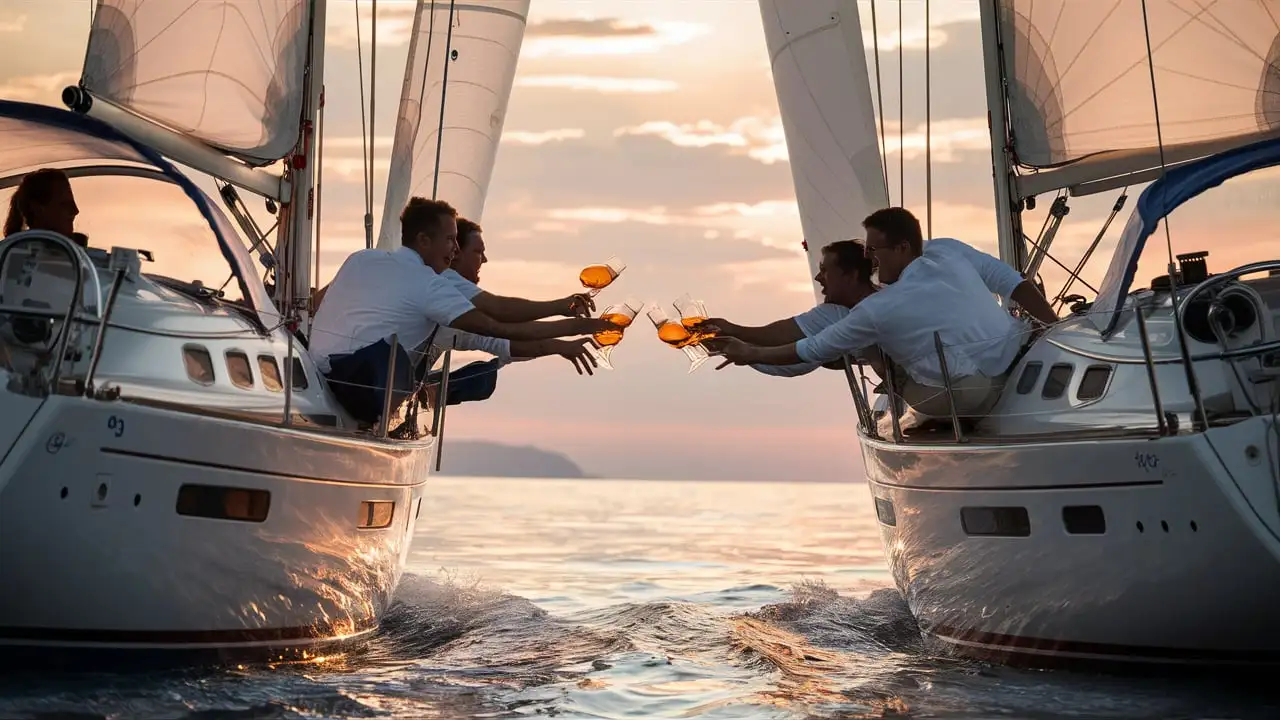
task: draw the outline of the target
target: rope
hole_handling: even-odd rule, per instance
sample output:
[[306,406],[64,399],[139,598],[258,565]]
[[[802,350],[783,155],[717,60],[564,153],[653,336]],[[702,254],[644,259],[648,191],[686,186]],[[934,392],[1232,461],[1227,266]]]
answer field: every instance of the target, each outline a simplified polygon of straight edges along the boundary
[[873,29],[873,46],[878,115],[879,115],[879,135],[881,150],[882,169],[884,177],[886,196],[889,188],[887,151],[885,137],[886,128],[884,118],[884,108],[882,92],[880,57],[878,42],[878,26],[876,10],[876,0],[871,0],[871,13]]

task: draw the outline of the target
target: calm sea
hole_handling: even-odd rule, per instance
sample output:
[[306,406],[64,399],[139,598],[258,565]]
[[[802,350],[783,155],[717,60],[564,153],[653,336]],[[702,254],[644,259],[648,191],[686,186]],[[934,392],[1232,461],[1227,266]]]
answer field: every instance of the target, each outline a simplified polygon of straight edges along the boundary
[[1273,684],[1224,678],[1175,680],[1018,671],[936,657],[921,644],[917,629],[889,578],[864,484],[762,484],[445,478],[432,481],[399,602],[368,652],[322,663],[247,670],[0,678],[0,719],[98,719],[550,717],[567,718],[1277,718],[1280,710]]

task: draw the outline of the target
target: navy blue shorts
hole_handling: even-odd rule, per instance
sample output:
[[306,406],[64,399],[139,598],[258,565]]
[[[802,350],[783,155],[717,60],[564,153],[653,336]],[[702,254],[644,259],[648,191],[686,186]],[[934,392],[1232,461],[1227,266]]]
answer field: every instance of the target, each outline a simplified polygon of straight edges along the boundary
[[[388,380],[387,373],[391,347],[387,341],[382,340],[348,354],[330,356],[330,370],[326,375],[332,392],[341,405],[357,420],[367,423],[375,423],[382,413]],[[425,367],[415,373],[409,356],[403,346],[397,346],[392,391],[392,411],[412,395]]]
[[[496,358],[488,361],[474,362],[450,372],[447,404],[451,406],[466,402],[489,400],[495,390],[500,363]],[[427,375],[427,383],[439,383],[442,378],[442,372],[434,371]]]

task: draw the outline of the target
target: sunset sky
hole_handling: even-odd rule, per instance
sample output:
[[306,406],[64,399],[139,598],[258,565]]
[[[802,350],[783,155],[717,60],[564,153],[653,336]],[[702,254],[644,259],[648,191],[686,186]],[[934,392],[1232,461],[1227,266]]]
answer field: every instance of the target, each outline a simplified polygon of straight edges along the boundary
[[[800,243],[800,225],[757,3],[750,0],[535,0],[483,220],[489,255],[481,285],[495,293],[543,299],[575,292],[579,268],[620,254],[629,268],[598,300],[605,303],[632,297],[666,305],[685,291],[705,300],[712,314],[756,325],[805,310],[814,302]],[[450,408],[447,436],[534,445],[565,453],[594,476],[776,480],[861,478],[852,405],[842,374],[824,370],[800,379],[774,379],[740,368],[686,374],[684,356],[660,344],[646,324],[637,324],[612,357],[617,370],[582,379],[560,358],[544,359],[504,369],[492,401]],[[933,224],[935,235],[956,237],[990,252],[996,251],[992,186],[976,3],[948,0],[932,4]],[[221,281],[217,255],[197,213],[176,191],[131,180],[76,180],[82,212],[77,226],[99,242],[149,248],[157,254],[155,272]],[[363,246],[360,131],[353,2],[330,1],[321,274],[330,277],[348,253]],[[5,0],[0,9],[0,97],[57,105],[60,90],[80,76],[90,10],[85,0]],[[877,2],[892,201],[900,204],[897,171],[901,157],[907,169],[905,204],[924,218],[924,2],[905,3],[905,156],[898,146],[896,3]],[[1211,248],[1210,267],[1219,270],[1260,256],[1270,233],[1252,234],[1275,214],[1275,175],[1258,174],[1207,194],[1172,219],[1176,252]],[[380,10],[376,134],[382,154],[377,177],[384,178],[413,4],[382,0]],[[1092,239],[1117,193],[1075,200],[1053,253],[1071,265]],[[1130,202],[1090,265],[1085,278],[1099,280],[1137,193],[1131,190]],[[1164,268],[1163,236],[1138,273],[1139,285]],[[1052,198],[1045,198],[1025,226],[1034,235]],[[862,3],[862,26],[869,43],[872,32],[868,3]],[[1063,274],[1047,265],[1043,276],[1053,291]],[[381,185],[375,191],[375,212],[381,211]]]

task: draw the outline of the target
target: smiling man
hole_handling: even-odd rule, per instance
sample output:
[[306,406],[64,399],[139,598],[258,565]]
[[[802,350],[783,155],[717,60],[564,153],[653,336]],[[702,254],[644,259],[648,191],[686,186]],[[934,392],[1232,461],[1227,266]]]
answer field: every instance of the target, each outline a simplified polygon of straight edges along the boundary
[[[499,369],[511,362],[526,360],[545,355],[558,354],[572,362],[579,371],[591,374],[594,363],[588,364],[584,341],[573,341],[573,347],[558,348],[546,353],[524,343],[513,343],[500,339],[443,331],[435,344],[447,347],[452,342],[450,335],[456,333],[460,348],[480,350],[496,356],[490,360],[470,363],[450,372],[448,405],[488,400],[495,390]],[[458,217],[458,248],[450,262],[450,267],[441,274],[460,294],[482,307],[492,298],[503,299],[479,289],[480,271],[487,259],[482,227],[478,223]],[[572,307],[594,308],[593,301],[583,293],[553,302]],[[428,390],[433,405],[442,375],[442,371],[433,371],[427,377]]]
[[[737,339],[752,345],[769,347],[793,343],[814,336],[843,319],[850,309],[877,290],[871,281],[872,264],[863,244],[857,240],[844,240],[831,243],[822,248],[822,257],[815,279],[822,292],[824,302],[801,314],[756,327],[739,325],[722,318],[709,318],[704,325],[716,328],[720,337]],[[823,362],[803,362],[789,365],[751,364],[752,368],[764,374],[786,377],[804,375],[824,366]],[[843,370],[843,361],[837,360],[825,364],[829,368]],[[725,362],[720,369],[731,363]]]
[[[614,326],[603,319],[582,317],[546,322],[533,322],[552,305],[492,296],[469,298],[441,276],[457,252],[456,211],[446,202],[411,197],[401,216],[401,247],[393,251],[366,249],[349,255],[328,287],[311,326],[309,351],[339,402],[359,421],[372,424],[382,411],[383,388],[392,385],[396,406],[414,390],[415,382],[428,368],[421,360],[436,336],[450,328],[476,336],[521,342],[523,352],[540,355],[555,353],[579,359],[584,365],[594,361],[583,345],[589,338],[570,343],[555,338],[590,334]],[[556,304],[559,314],[574,315],[578,300],[570,298]],[[396,358],[394,378],[387,378],[387,369],[393,352]]]
[[847,353],[860,351],[873,358],[881,351],[906,371],[899,378],[898,394],[916,411],[928,417],[945,418],[951,413],[933,337],[936,331],[943,341],[957,415],[984,416],[997,401],[1010,367],[1028,336],[1026,325],[994,301],[993,294],[1013,300],[1041,323],[1050,324],[1058,320],[1042,293],[1010,266],[953,238],[935,238],[924,244],[919,222],[907,209],[896,207],[877,211],[866,218],[867,246],[884,287],[858,304],[843,319],[814,336],[797,341],[767,345],[728,339],[721,348],[726,358],[736,364],[785,365],[832,361]]

